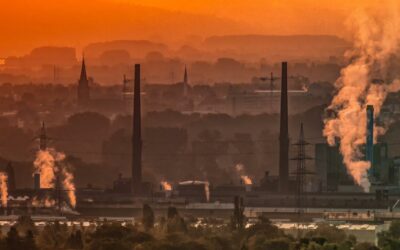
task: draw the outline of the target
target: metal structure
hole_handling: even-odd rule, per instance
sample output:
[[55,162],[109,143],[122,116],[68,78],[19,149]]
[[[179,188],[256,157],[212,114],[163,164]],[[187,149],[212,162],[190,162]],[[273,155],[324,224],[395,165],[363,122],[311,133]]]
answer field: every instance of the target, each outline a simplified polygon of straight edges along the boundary
[[[65,200],[64,199],[63,194],[72,190],[69,190],[63,189],[61,174],[61,169],[59,165],[56,169],[59,169],[55,172],[56,180],[55,178],[54,192],[54,196],[55,198],[57,211],[61,214],[62,214],[62,205]],[[39,149],[43,151],[47,150],[48,148],[48,143],[50,139],[47,135],[45,124],[43,120],[42,124],[39,137],[38,136],[39,142]],[[34,190],[39,191],[41,188],[40,181],[41,183],[41,176],[39,172],[37,172],[33,174],[34,180]]]
[[298,218],[298,222],[302,222],[302,216],[305,211],[307,205],[307,201],[306,192],[304,191],[305,177],[309,174],[313,174],[306,170],[306,160],[311,160],[311,158],[306,155],[305,148],[309,143],[304,140],[304,134],[303,123],[301,123],[299,139],[296,143],[292,144],[298,148],[297,156],[291,159],[297,161],[297,167],[295,172],[296,178],[296,203]]
[[274,103],[273,98],[274,94],[275,86],[274,82],[280,79],[279,77],[274,77],[273,72],[271,72],[270,75],[270,77],[260,77],[259,79],[264,82],[270,81],[270,112],[272,113],[274,109]]
[[272,95],[275,87],[274,86],[274,82],[280,79],[279,77],[274,77],[273,72],[271,72],[270,75],[270,77],[261,77],[259,78],[260,80],[266,82],[264,81],[269,81],[270,83],[270,87],[271,97]]
[[372,105],[368,105],[367,108],[366,112],[367,118],[367,125],[366,123],[367,128],[366,147],[365,153],[366,161],[370,162],[371,167],[370,168],[370,175],[373,179],[374,178],[376,177],[376,173],[374,167],[374,158],[373,160],[374,152],[374,147],[373,143],[374,133],[374,108]]
[[126,111],[127,113],[130,109],[128,103],[130,103],[132,91],[131,93],[130,89],[129,84],[131,81],[131,79],[128,79],[124,73],[123,78],[122,95],[122,99],[124,106],[125,113]]

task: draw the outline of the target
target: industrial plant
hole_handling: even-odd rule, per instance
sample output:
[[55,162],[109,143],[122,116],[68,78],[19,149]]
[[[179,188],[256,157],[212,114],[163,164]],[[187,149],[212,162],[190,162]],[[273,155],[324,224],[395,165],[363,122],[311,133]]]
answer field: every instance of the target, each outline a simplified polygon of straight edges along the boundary
[[400,0],[272,1],[96,0],[89,1],[15,0],[4,2],[0,11],[0,166],[0,250],[333,250],[399,250],[400,245]]
[[[249,218],[257,218],[262,215],[275,220],[309,223],[316,220],[374,223],[400,218],[399,203],[399,174],[400,163],[397,158],[388,156],[388,143],[376,141],[374,125],[379,117],[374,114],[374,105],[367,105],[365,112],[365,130],[367,131],[365,141],[360,147],[360,161],[370,164],[364,181],[368,182],[368,190],[356,179],[344,160],[341,150],[341,141],[337,139],[333,145],[326,143],[308,143],[307,138],[307,126],[299,123],[297,135],[289,135],[288,74],[291,65],[284,61],[281,65],[280,88],[266,92],[267,98],[276,99],[275,94],[280,93],[279,132],[279,150],[278,175],[271,175],[267,169],[256,174],[261,177],[253,179],[247,175],[243,165],[235,166],[240,181],[222,184],[215,184],[205,178],[182,179],[176,182],[165,180],[155,183],[143,178],[143,147],[146,143],[142,137],[142,98],[150,93],[143,91],[140,63],[134,66],[134,76],[132,81],[124,75],[123,84],[123,105],[132,104],[132,108],[123,108],[132,113],[132,118],[130,166],[131,174],[128,178],[120,175],[114,180],[111,188],[75,187],[73,173],[70,166],[63,162],[66,155],[47,145],[53,138],[47,130],[44,121],[37,138],[39,146],[34,163],[35,169],[32,175],[34,185],[30,188],[17,188],[15,182],[15,171],[10,163],[1,175],[2,210],[5,217],[27,214],[58,218],[127,218],[140,216],[143,204],[150,204],[157,214],[162,214],[171,206],[177,207],[184,214],[203,217],[229,218],[234,208],[234,199],[242,198],[245,215]],[[77,93],[78,108],[83,109],[90,107],[92,97],[84,59],[83,58]],[[180,95],[184,98],[190,91],[187,69],[185,67],[183,83],[179,85],[182,89]],[[333,118],[338,115],[334,110],[328,114]],[[306,166],[314,164],[314,170]],[[130,91],[130,84],[133,81],[133,87]],[[146,86],[146,91],[152,89]]]

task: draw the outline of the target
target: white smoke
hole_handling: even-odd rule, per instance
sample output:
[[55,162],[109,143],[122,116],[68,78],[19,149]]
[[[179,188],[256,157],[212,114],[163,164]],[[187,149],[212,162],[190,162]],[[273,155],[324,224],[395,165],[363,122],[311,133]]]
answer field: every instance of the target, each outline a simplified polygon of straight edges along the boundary
[[2,172],[0,172],[0,189],[1,199],[1,203],[3,207],[7,207],[8,201],[8,176],[6,173]]
[[74,177],[71,172],[70,168],[65,162],[65,154],[57,151],[54,149],[50,148],[46,150],[39,150],[36,155],[36,158],[34,162],[35,172],[40,174],[40,188],[55,188],[56,176],[59,176],[63,190],[65,190],[68,196],[69,203],[72,207],[76,207],[76,199],[75,192]]
[[242,183],[245,185],[252,185],[253,183],[252,179],[245,173],[245,168],[243,164],[241,163],[239,163],[235,165],[235,169],[240,178]]
[[[383,6],[387,2],[385,14],[381,17],[372,16],[364,10],[357,10],[350,20],[354,33],[354,45],[352,49],[346,52],[346,58],[351,62],[341,70],[341,75],[335,84],[338,92],[328,109],[335,111],[336,116],[325,120],[324,134],[329,144],[334,146],[336,138],[340,139],[340,150],[343,156],[343,160],[349,172],[357,183],[368,193],[370,184],[367,173],[371,163],[364,161],[360,148],[366,141],[367,126],[366,109],[367,105],[374,105],[375,117],[380,114],[382,106],[389,92],[399,91],[400,87],[398,79],[390,79],[388,70],[391,60],[399,50],[400,38],[400,22],[397,1],[384,1]],[[374,126],[374,143],[378,136],[385,132],[385,128]],[[373,83],[373,79],[381,79],[382,83]]]

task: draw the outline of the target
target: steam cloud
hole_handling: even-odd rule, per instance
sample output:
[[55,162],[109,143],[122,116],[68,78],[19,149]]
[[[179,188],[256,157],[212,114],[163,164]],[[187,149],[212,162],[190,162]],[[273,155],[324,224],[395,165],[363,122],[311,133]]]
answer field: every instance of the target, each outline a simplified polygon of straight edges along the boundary
[[0,187],[1,199],[1,203],[3,207],[7,207],[8,199],[8,183],[7,185],[8,178],[7,174],[3,173],[5,172],[0,172]]
[[70,205],[75,208],[76,204],[76,197],[75,192],[74,177],[70,170],[69,166],[66,165],[64,161],[65,159],[65,154],[58,152],[53,149],[49,149],[45,150],[39,150],[36,155],[36,158],[34,162],[35,171],[40,174],[40,184],[41,188],[55,188],[56,177],[57,173],[60,176],[62,188],[67,192],[69,200]]
[[[366,110],[367,105],[373,105],[375,112],[374,117],[378,116],[388,93],[398,91],[400,86],[399,80],[394,78],[389,70],[390,63],[399,51],[400,33],[400,18],[396,1],[389,1],[383,17],[378,18],[370,15],[365,11],[357,11],[350,20],[355,32],[353,49],[346,52],[346,58],[350,61],[349,65],[341,70],[341,75],[335,84],[338,91],[328,109],[335,111],[336,116],[328,118],[324,121],[325,125],[323,133],[330,145],[335,145],[336,138],[340,139],[339,147],[345,164],[349,173],[365,192],[369,192],[370,184],[366,171],[371,167],[369,162],[365,161],[360,149],[361,145],[365,144],[367,131],[366,126],[367,121]],[[385,128],[374,126],[374,143],[378,136],[385,133]]]
[[238,164],[236,164],[235,167],[236,171],[240,177],[243,184],[246,185],[252,185],[253,183],[252,179],[247,175],[245,175],[245,172],[244,165],[240,163]]
[[166,181],[161,181],[160,183],[164,191],[172,191],[172,185]]

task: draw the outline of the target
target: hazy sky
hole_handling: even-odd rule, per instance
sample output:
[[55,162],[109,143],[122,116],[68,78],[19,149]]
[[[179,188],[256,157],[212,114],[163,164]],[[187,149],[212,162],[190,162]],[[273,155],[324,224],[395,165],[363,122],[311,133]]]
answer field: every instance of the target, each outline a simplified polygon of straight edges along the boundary
[[88,0],[12,0],[2,4],[0,11],[0,30],[2,35],[0,41],[0,57],[22,54],[28,52],[31,48],[44,45],[61,45],[81,47],[92,41],[99,41],[119,39],[144,39],[149,38],[163,42],[183,42],[184,38],[193,35],[204,37],[211,35],[228,34],[247,34],[251,33],[272,34],[332,34],[340,36],[346,36],[344,22],[354,9],[362,7],[370,7],[375,8],[383,1],[370,0],[240,0]]

